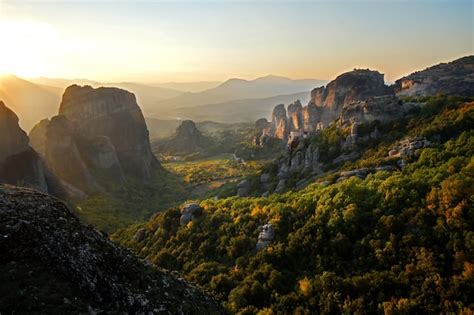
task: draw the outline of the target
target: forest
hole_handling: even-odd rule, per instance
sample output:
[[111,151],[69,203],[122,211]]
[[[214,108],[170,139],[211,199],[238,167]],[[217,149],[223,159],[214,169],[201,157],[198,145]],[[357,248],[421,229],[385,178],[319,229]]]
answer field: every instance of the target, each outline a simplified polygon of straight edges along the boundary
[[[146,224],[137,224],[112,235],[112,239],[133,249],[137,255],[160,267],[178,271],[188,280],[198,284],[223,301],[227,309],[238,314],[326,314],[353,313],[368,314],[385,312],[385,314],[466,312],[473,307],[474,285],[474,130],[474,103],[462,98],[437,96],[416,100],[425,104],[419,113],[394,129],[389,140],[366,152],[353,166],[380,164],[396,141],[407,135],[424,136],[434,140],[433,145],[417,151],[415,155],[406,158],[406,166],[394,171],[382,171],[370,174],[364,179],[353,177],[326,185],[316,182],[302,190],[263,197],[208,199],[199,201],[203,211],[199,218],[181,227],[179,223],[180,210],[177,206],[155,215]],[[272,225],[275,237],[269,246],[260,250],[256,249],[259,227],[268,223]],[[133,236],[141,228],[146,236],[138,242]],[[335,178],[329,174],[326,179]]]

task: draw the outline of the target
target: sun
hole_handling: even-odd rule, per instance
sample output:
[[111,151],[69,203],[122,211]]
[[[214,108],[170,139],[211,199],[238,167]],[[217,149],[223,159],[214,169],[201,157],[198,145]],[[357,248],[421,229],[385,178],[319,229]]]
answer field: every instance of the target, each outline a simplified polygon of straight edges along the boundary
[[48,65],[46,53],[53,41],[54,31],[48,26],[44,24],[32,21],[10,20],[2,20],[0,23],[0,37],[2,40],[2,46],[0,50],[0,74],[12,74],[24,77],[33,77],[41,75],[47,72]]

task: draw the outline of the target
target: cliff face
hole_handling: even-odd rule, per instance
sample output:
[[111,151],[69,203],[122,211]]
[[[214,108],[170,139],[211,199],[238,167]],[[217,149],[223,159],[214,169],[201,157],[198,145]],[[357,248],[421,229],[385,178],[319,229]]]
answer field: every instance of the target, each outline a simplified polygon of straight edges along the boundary
[[58,115],[64,116],[73,122],[77,131],[87,138],[94,138],[100,136],[108,137],[115,150],[118,159],[125,175],[140,178],[149,178],[154,170],[160,166],[158,161],[152,153],[150,145],[147,127],[142,113],[133,94],[117,88],[101,88],[95,89],[89,86],[81,87],[74,85],[67,88],[63,96]]
[[79,147],[77,136],[72,123],[65,116],[54,116],[46,127],[46,154],[45,156],[48,164],[57,176],[58,176],[68,183],[86,192],[102,190],[102,188],[91,174],[91,170],[84,160]]
[[111,187],[123,184],[126,178],[134,178],[140,180],[145,180],[151,177],[154,170],[160,168],[160,164],[151,151],[146,124],[140,109],[137,104],[134,95],[126,91],[114,88],[104,88],[94,89],[88,86],[81,87],[74,85],[66,89],[60,108],[58,116],[53,117],[50,121],[44,120],[37,124],[30,133],[33,147],[43,154],[47,162],[57,175],[69,184],[82,190],[91,192],[106,190]]
[[15,113],[6,107],[4,103],[0,101],[0,182],[15,184],[24,186],[51,193],[59,197],[64,197],[66,192],[56,177],[50,172],[41,158],[29,145],[29,140],[27,135],[18,125],[19,120]]
[[415,72],[396,81],[394,87],[396,94],[400,96],[423,96],[441,94],[445,94],[466,96],[470,96],[474,95],[474,56],[467,56],[451,62],[439,64],[428,68],[424,70]]
[[284,104],[278,104],[274,109],[272,113],[272,117],[271,126],[269,133],[273,136],[278,139],[280,139],[286,142],[288,137],[288,124],[287,113]]
[[182,152],[190,152],[188,153],[194,152],[200,148],[202,140],[202,134],[197,128],[194,122],[190,120],[186,120],[181,123],[181,125],[177,127],[176,132],[175,138],[177,149]]
[[19,126],[19,120],[15,113],[6,107],[4,103],[0,101],[0,163],[4,162],[6,158],[27,150],[29,147],[28,142],[29,142],[28,138],[26,134]]
[[288,105],[288,116],[283,104],[277,105],[274,109],[272,115],[272,121],[270,127],[263,130],[263,136],[267,136],[283,140],[284,144],[296,138],[321,129],[328,126],[336,120],[340,118],[344,108],[349,107],[353,104],[373,98],[378,96],[387,95],[391,98],[394,96],[392,90],[384,84],[384,76],[377,71],[365,70],[355,70],[339,76],[325,87],[314,88],[311,93],[311,100],[307,106],[303,107],[298,100],[292,104]]
[[318,107],[322,107],[321,116],[316,118],[316,120],[326,126],[333,121],[338,118],[341,113],[344,106],[356,101],[365,100],[371,97],[383,95],[392,94],[391,89],[384,84],[384,75],[376,71],[361,69],[363,70],[356,70],[342,74],[332,81],[325,87],[321,87],[314,89],[311,93],[311,100],[309,105],[314,105]]
[[298,130],[303,128],[303,121],[302,108],[303,108],[300,101],[298,100],[293,103],[289,105],[288,106],[288,113],[289,129],[292,130]]
[[162,271],[144,264],[136,258],[128,251],[111,242],[101,233],[89,225],[84,224],[63,204],[53,197],[32,190],[0,185],[0,252],[0,281],[2,285],[0,289],[0,313],[84,313],[95,314],[100,313],[159,314],[224,314],[224,310],[212,299],[188,283]]
[[198,131],[195,123],[191,120],[185,120],[177,127],[175,132],[172,137],[154,142],[154,147],[164,154],[179,155],[187,155],[199,152],[203,150],[202,145],[203,147],[204,137],[199,129]]

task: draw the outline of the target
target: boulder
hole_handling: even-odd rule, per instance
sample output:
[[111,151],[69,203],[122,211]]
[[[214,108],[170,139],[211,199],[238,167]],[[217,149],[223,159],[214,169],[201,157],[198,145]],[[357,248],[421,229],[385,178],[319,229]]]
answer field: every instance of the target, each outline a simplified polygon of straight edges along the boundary
[[185,204],[181,209],[180,225],[183,226],[194,220],[200,215],[202,214],[202,209],[199,205],[194,203],[189,203],[191,204]]
[[143,228],[142,228],[138,230],[137,231],[134,235],[133,240],[136,242],[140,242],[145,239],[146,234],[146,230]]
[[238,183],[237,188],[237,194],[239,197],[243,197],[247,196],[250,190],[250,184],[249,180],[245,179]]
[[286,187],[286,180],[284,179],[280,179],[276,187],[274,192],[277,193],[281,193],[285,191]]
[[258,240],[256,245],[256,249],[259,250],[263,249],[269,245],[274,239],[275,235],[274,236],[274,231],[272,225],[273,224],[266,224],[258,227],[259,233]]

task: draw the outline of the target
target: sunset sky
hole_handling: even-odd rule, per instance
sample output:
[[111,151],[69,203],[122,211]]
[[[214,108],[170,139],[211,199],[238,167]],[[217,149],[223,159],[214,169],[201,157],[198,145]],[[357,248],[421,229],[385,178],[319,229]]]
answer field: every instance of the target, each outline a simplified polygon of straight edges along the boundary
[[390,81],[415,70],[473,53],[473,1],[326,1],[215,1],[211,2],[195,1],[119,1],[46,1],[0,0],[0,73],[11,73],[25,77],[40,76],[70,78],[84,78],[106,81],[139,81],[148,82],[224,80],[231,77],[253,78],[270,74],[299,78],[331,79],[342,72],[358,67],[377,69],[386,74],[386,80]]

